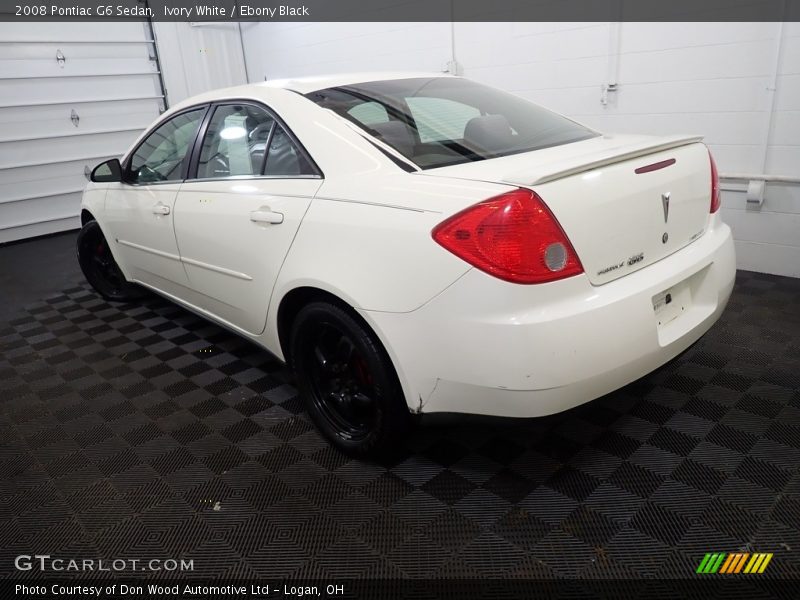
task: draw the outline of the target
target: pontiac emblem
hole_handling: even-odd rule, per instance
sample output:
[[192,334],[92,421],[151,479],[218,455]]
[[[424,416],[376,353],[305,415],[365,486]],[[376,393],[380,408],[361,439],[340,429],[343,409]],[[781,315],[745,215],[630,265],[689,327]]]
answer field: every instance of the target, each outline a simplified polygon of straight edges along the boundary
[[668,221],[669,212],[670,196],[670,192],[665,192],[667,193],[663,193],[661,197],[664,216],[664,222],[667,223]]

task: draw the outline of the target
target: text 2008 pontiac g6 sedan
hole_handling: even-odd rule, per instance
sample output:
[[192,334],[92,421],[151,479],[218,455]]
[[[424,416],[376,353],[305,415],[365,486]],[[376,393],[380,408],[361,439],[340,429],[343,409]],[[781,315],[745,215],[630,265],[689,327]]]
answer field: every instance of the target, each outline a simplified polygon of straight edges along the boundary
[[698,137],[607,136],[515,96],[460,78],[447,76],[367,74],[248,85],[206,93],[176,105],[143,134],[123,158],[99,164],[84,195],[78,249],[80,264],[89,282],[108,300],[131,300],[142,285],[264,347],[291,365],[311,417],[329,440],[343,450],[363,454],[389,445],[408,428],[412,413],[445,411],[532,417],[564,410],[617,389],[662,365],[700,338],[722,313],[734,284],[735,260],[730,229],[720,220],[718,178],[713,159]]

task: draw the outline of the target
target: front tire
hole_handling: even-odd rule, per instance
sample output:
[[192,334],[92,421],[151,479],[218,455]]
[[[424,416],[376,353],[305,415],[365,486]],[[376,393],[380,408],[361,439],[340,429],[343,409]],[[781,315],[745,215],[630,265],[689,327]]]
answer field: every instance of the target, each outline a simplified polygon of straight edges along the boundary
[[93,220],[86,223],[79,232],[76,245],[79,265],[86,279],[99,294],[104,298],[111,301],[129,301],[141,298],[144,294],[142,288],[127,281],[115,261],[105,237],[98,223]]
[[411,417],[395,371],[387,354],[373,333],[342,308],[325,302],[314,302],[301,309],[294,321],[290,345],[291,360],[297,377],[298,388],[311,418],[324,436],[335,446],[351,455],[362,456],[384,451],[403,438],[411,423]]

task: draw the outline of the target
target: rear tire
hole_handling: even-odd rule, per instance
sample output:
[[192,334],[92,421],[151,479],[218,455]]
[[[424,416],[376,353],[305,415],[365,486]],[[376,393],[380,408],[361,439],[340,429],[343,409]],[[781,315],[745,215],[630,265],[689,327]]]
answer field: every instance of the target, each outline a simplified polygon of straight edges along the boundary
[[98,223],[93,220],[86,223],[79,232],[76,243],[78,260],[81,269],[87,280],[100,295],[107,300],[114,301],[130,301],[138,299],[144,296],[144,290],[140,287],[127,281],[118,266],[112,254],[109,246]]
[[290,352],[299,390],[311,418],[324,436],[339,449],[351,455],[362,456],[382,452],[401,440],[409,429],[412,419],[394,368],[387,354],[373,332],[340,307],[326,302],[314,302],[301,309],[294,320],[290,343]]

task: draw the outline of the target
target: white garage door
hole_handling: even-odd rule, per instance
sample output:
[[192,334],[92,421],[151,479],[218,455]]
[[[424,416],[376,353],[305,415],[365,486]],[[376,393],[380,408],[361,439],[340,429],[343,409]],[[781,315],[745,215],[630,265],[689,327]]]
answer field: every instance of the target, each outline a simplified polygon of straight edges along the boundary
[[86,181],[85,172],[101,161],[121,155],[136,137],[163,109],[165,102],[151,28],[147,22],[120,23],[0,23],[0,243],[79,227],[80,196]]

